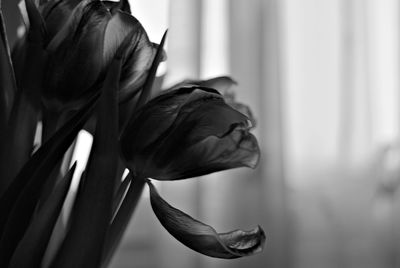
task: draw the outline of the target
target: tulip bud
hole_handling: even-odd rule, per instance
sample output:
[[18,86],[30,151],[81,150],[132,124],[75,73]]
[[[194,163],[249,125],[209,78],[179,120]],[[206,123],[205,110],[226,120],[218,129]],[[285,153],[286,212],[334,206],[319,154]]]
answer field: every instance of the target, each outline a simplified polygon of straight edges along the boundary
[[259,149],[256,138],[249,131],[250,125],[246,116],[226,104],[222,96],[216,91],[212,89],[199,87],[184,87],[179,89],[172,90],[153,99],[135,114],[121,138],[121,150],[128,167],[135,176],[146,177],[161,180],[176,180],[199,176],[218,171],[245,166],[253,168],[257,165],[259,157]]

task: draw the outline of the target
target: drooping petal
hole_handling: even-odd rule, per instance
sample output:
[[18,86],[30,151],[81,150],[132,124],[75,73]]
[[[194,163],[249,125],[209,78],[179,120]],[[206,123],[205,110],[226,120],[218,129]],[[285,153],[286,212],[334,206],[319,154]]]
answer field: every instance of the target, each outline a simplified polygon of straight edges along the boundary
[[151,205],[155,214],[160,222],[169,233],[186,246],[202,254],[212,257],[227,259],[237,258],[252,255],[261,252],[264,246],[266,237],[263,229],[259,226],[252,230],[248,231],[237,230],[226,233],[217,233],[212,227],[192,218],[192,217],[173,207],[160,197],[155,188],[149,181],[148,183],[150,190]]

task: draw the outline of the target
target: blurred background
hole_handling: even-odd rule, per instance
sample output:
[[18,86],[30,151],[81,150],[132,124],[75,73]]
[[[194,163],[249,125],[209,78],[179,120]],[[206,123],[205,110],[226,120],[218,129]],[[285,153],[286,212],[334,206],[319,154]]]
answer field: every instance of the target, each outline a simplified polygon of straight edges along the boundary
[[[400,42],[400,2],[395,0],[145,0],[130,0],[132,12],[143,24],[153,42],[159,42],[165,29],[169,28],[167,49],[168,60],[159,71],[165,78],[165,86],[189,78],[209,78],[221,75],[230,75],[240,84],[235,88],[238,100],[251,106],[259,124],[254,131],[259,140],[263,158],[256,170],[238,169],[184,181],[157,183],[163,197],[174,206],[223,232],[238,228],[249,229],[259,224],[266,230],[267,240],[264,252],[252,257],[233,260],[222,260],[205,257],[183,246],[168,234],[158,222],[151,209],[146,191],[121,245],[112,263],[111,268],[174,268],[178,267],[213,268],[235,267],[308,268],[352,267],[373,268],[400,267],[400,201],[398,190],[400,183]],[[19,20],[14,0],[2,0],[11,42]]]

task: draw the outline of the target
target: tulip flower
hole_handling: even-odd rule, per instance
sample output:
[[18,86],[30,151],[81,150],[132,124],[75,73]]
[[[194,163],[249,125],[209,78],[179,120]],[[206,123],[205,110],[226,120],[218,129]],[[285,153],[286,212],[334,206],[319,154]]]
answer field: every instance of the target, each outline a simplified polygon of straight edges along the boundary
[[[223,96],[214,89],[197,86],[190,86],[169,90],[150,101],[134,115],[121,138],[121,151],[127,166],[134,178],[133,189],[143,185],[139,182],[149,177],[158,180],[176,180],[199,176],[222,170],[245,166],[253,168],[258,164],[259,152],[257,141],[249,131],[250,127],[249,120],[246,116],[225,103]],[[151,205],[156,216],[165,229],[179,241],[188,247],[202,254],[213,257],[226,259],[237,258],[254,254],[261,251],[265,242],[265,234],[261,227],[248,231],[237,230],[226,233],[218,233],[210,226],[194,219],[185,213],[173,207],[163,200],[149,180],[146,180],[149,186]],[[127,195],[127,200],[135,200],[132,194],[135,190],[129,189]],[[125,203],[122,214],[129,214]],[[121,222],[121,218],[116,221]]]
[[[135,95],[140,89],[143,84],[156,52],[157,46],[149,41],[147,34],[139,21],[129,14],[129,6],[118,3],[113,4],[96,0],[53,0],[40,5],[39,10],[44,22],[46,30],[44,49],[48,57],[44,72],[44,82],[42,95],[45,106],[52,110],[71,109],[76,109],[82,106],[93,93],[100,90],[108,66],[124,39],[129,35],[131,42],[126,52],[127,56],[123,65],[119,93],[120,101],[125,101]],[[17,71],[24,62],[20,54],[29,54],[31,51],[26,51],[25,38],[17,44],[13,54]]]
[[218,171],[245,166],[255,168],[259,158],[259,149],[256,138],[249,132],[250,126],[248,118],[225,103],[223,97],[216,91],[212,89],[199,87],[185,87],[178,89],[172,90],[153,99],[136,113],[121,138],[121,150],[129,169],[135,176],[148,177],[159,180],[176,180],[199,176]]

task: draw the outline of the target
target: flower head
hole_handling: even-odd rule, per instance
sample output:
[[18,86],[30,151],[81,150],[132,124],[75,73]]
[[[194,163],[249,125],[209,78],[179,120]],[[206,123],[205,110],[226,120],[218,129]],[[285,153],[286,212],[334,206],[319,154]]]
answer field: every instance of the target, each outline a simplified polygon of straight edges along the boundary
[[194,87],[184,87],[179,89],[172,90],[153,99],[136,114],[127,128],[121,139],[121,150],[128,167],[136,176],[149,177],[160,180],[175,180],[199,176],[218,171],[245,166],[255,168],[259,158],[259,149],[256,138],[249,131],[250,125],[247,117],[226,104],[222,96],[216,91],[210,88]]
[[[97,0],[53,0],[45,3],[38,8],[43,19],[46,30],[42,49],[46,51],[46,62],[43,73],[43,90],[42,95],[45,105],[53,109],[75,109],[81,107],[93,93],[100,90],[107,68],[123,40],[128,37],[131,41],[125,52],[126,57],[123,66],[121,78],[121,86],[119,90],[120,101],[124,101],[134,96],[140,89],[143,84],[158,47],[150,41],[141,23],[127,12],[129,8],[118,3],[113,4]],[[18,54],[29,54],[30,52],[25,44],[27,41],[25,37],[19,43],[14,54],[14,58],[21,60]],[[16,66],[24,65],[17,62]]]

